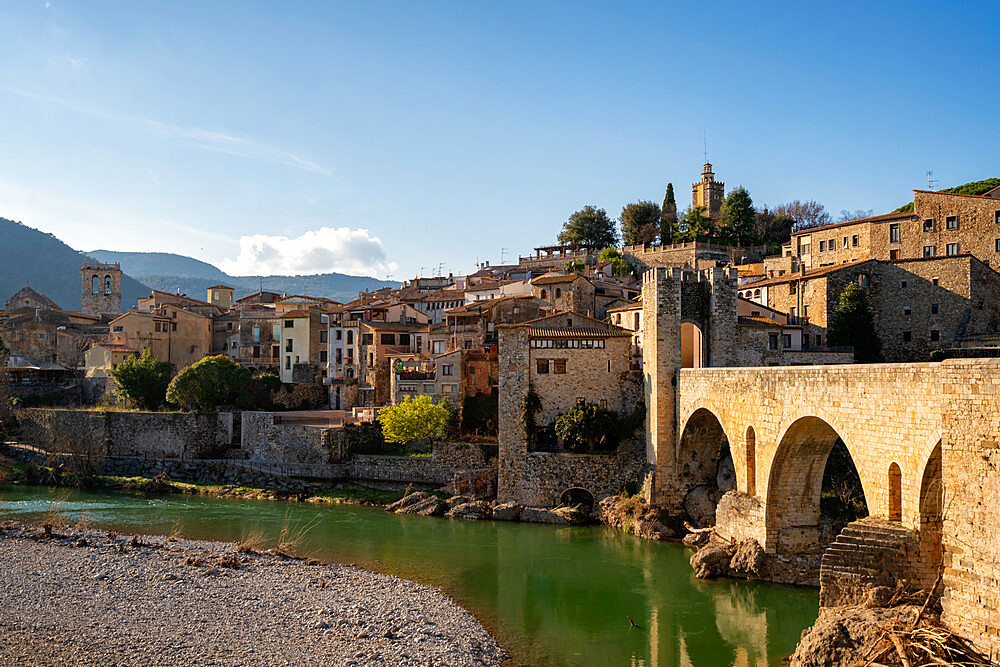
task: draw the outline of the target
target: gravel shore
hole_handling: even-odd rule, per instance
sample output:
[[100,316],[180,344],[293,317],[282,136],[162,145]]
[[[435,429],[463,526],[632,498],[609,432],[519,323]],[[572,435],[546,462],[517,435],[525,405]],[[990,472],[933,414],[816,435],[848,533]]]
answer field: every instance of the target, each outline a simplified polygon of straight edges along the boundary
[[322,665],[498,665],[507,656],[473,616],[436,589],[395,577],[338,565],[324,565],[267,554],[237,553],[237,544],[145,536],[135,539],[102,531],[61,528],[50,538],[36,525],[7,524],[0,529],[0,664],[65,665]]

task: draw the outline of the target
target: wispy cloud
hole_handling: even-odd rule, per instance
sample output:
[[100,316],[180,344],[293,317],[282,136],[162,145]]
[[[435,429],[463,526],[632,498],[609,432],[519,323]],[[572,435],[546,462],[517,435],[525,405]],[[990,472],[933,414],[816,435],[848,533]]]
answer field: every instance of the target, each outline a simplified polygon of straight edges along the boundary
[[338,272],[359,275],[381,276],[395,271],[398,265],[388,261],[380,238],[370,236],[368,229],[359,229],[323,227],[294,238],[258,234],[240,237],[240,254],[235,260],[226,259],[219,263],[221,269],[233,275],[287,275]]
[[249,139],[221,132],[194,127],[185,127],[145,117],[113,113],[91,107],[73,100],[12,89],[4,89],[4,92],[25,98],[65,107],[82,114],[115,122],[168,139],[183,141],[195,148],[217,152],[239,157],[265,161],[328,176],[332,175],[328,169],[316,163],[279,148]]

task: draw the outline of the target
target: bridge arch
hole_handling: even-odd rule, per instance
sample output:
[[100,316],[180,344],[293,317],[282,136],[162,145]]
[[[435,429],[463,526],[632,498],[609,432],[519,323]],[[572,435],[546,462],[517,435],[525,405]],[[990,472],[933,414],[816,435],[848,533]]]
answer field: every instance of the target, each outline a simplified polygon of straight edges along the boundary
[[[713,512],[721,492],[736,488],[736,472],[729,439],[717,412],[702,406],[694,409],[685,421],[679,438],[676,454],[678,490],[684,499],[698,487],[705,487],[710,493]],[[691,516],[698,523],[701,517]]]
[[918,505],[921,560],[936,569],[943,557],[942,542],[944,501],[945,491],[943,479],[941,444],[939,440],[926,458],[921,480]]
[[[826,420],[817,416],[805,416],[797,418],[784,430],[771,461],[766,491],[765,530],[765,550],[774,553],[801,553],[816,552],[824,547],[835,536],[824,535],[821,523],[821,499],[828,458],[838,441],[843,442],[855,468],[858,469],[850,444],[843,441],[837,430]],[[871,495],[870,484],[861,476],[862,491],[866,506]]]
[[748,425],[745,436],[745,492],[751,496],[756,496],[756,433],[752,425]]
[[593,494],[588,490],[582,487],[572,487],[564,490],[560,496],[560,501],[562,505],[569,507],[577,505],[582,505],[587,507],[587,512],[594,508],[595,500]]

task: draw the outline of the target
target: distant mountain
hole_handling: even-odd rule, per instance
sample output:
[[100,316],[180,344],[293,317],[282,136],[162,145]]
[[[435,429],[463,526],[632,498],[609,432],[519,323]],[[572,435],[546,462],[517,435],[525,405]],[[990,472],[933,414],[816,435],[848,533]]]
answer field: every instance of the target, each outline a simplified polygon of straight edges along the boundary
[[[941,190],[938,192],[971,195],[981,195],[995,188],[1000,187],[1000,178],[991,178],[983,180],[968,183],[958,186]],[[909,212],[913,210],[914,206],[913,202],[909,202],[893,212]]]
[[[12,220],[0,218],[0,305],[27,283],[37,290],[42,291],[62,308],[68,310],[78,310],[81,306],[82,279],[79,271],[85,261],[103,261],[76,251],[51,234],[42,232]],[[149,295],[150,289],[128,275],[122,277],[122,303],[124,308],[134,305],[137,299]]]
[[123,252],[103,250],[96,250],[87,254],[106,262],[119,262],[123,270],[136,277],[151,288],[165,292],[186,294],[194,298],[205,299],[206,288],[220,283],[234,287],[237,299],[262,289],[279,293],[319,296],[341,301],[356,299],[359,291],[401,286],[399,282],[379,280],[374,278],[336,273],[288,276],[230,276],[211,264],[185,256],[167,253]]

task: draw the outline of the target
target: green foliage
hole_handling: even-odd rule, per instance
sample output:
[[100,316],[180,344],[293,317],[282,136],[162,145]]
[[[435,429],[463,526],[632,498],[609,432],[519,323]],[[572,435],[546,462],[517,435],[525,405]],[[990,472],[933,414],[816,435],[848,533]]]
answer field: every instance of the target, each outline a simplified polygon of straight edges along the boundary
[[827,460],[824,472],[820,505],[822,513],[840,526],[868,515],[868,510],[860,477],[853,460],[843,441],[838,439],[831,450]]
[[115,396],[126,405],[143,410],[154,410],[160,407],[165,399],[170,379],[172,367],[170,363],[158,361],[153,356],[150,349],[146,348],[139,357],[130,357],[109,372],[115,383],[114,390]]
[[677,208],[672,183],[668,183],[663,203],[661,207],[660,232],[660,241],[662,245],[668,245],[679,240],[679,221],[677,213]]
[[499,393],[495,391],[489,394],[478,393],[473,396],[468,396],[463,400],[462,419],[462,431],[466,433],[473,433],[479,435],[494,436],[498,435],[498,403]]
[[721,240],[740,246],[753,245],[757,240],[754,226],[756,213],[750,194],[744,187],[740,186],[730,192],[724,200],[721,211],[719,236]]
[[789,240],[793,227],[797,222],[787,214],[777,212],[777,208],[773,211],[766,207],[756,212],[754,222],[754,232],[757,239],[764,244],[775,246],[779,246]]
[[633,266],[621,256],[617,249],[608,247],[603,249],[599,255],[598,262],[606,262],[610,263],[611,273],[614,275],[635,275],[635,270]]
[[260,386],[272,391],[276,391],[282,387],[283,383],[278,375],[272,372],[263,372],[253,376],[253,381]]
[[[987,179],[968,183],[958,186],[941,190],[937,192],[957,194],[976,195],[981,195],[995,188],[1000,187],[1000,178],[991,178]],[[893,212],[908,212],[913,211],[914,207],[913,202],[909,202]]]
[[596,449],[613,449],[617,447],[620,424],[619,416],[613,411],[594,404],[576,405],[566,413],[556,418],[555,425],[556,434],[562,439],[565,447],[573,451],[592,451]]
[[868,304],[865,291],[855,282],[850,282],[840,294],[838,305],[831,317],[827,340],[828,344],[833,347],[844,346],[853,346],[855,363],[874,363],[882,361],[881,345],[875,329],[873,317]]
[[223,407],[248,407],[250,400],[251,371],[241,366],[225,355],[217,355],[204,358],[185,368],[170,382],[166,396],[169,402],[189,410],[213,411]]
[[705,216],[705,207],[699,206],[694,206],[685,210],[679,222],[678,231],[678,240],[685,241],[705,241],[713,237],[715,232],[713,220]]
[[564,266],[564,270],[569,273],[578,272],[576,273],[581,273],[584,271],[585,267],[584,263],[578,259],[572,259],[567,262]]
[[383,436],[386,442],[395,443],[406,443],[412,440],[436,437],[441,438],[450,437],[457,418],[455,410],[446,398],[436,405],[428,396],[421,395],[416,397],[408,396],[400,403],[380,409],[378,419],[382,426]]
[[657,204],[651,201],[638,201],[624,206],[620,215],[622,243],[627,246],[650,244],[657,239],[660,229],[661,209]]
[[529,445],[533,444],[535,439],[537,428],[537,424],[535,418],[535,413],[541,410],[541,400],[537,393],[529,386],[528,391],[523,398],[519,420],[522,430],[527,439]]
[[600,248],[618,245],[618,234],[614,223],[608,216],[605,210],[588,204],[582,209],[572,214],[564,225],[563,230],[558,237],[558,242],[562,244],[579,245],[594,248]]

